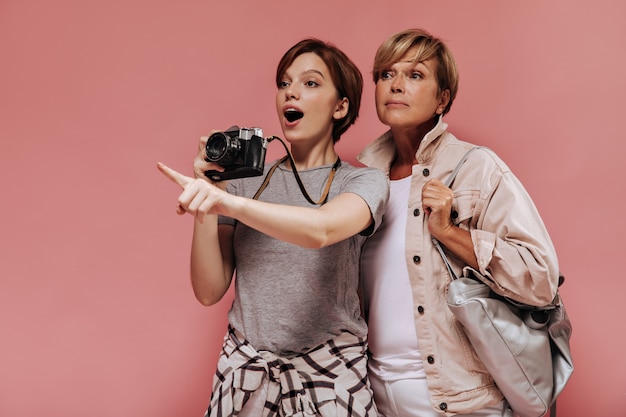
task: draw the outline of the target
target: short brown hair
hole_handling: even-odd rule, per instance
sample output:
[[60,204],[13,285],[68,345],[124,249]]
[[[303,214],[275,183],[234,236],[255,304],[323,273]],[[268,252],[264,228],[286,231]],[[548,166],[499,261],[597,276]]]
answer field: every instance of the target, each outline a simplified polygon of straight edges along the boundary
[[418,48],[414,63],[433,59],[436,64],[436,77],[438,85],[438,93],[440,94],[446,89],[450,91],[450,99],[442,114],[446,114],[450,109],[458,90],[459,77],[455,61],[451,52],[444,42],[422,29],[408,29],[392,35],[383,42],[378,49],[375,56],[372,74],[375,83],[378,81],[384,71],[397,62],[412,48]]
[[332,79],[337,91],[339,99],[347,98],[349,103],[347,115],[339,120],[335,120],[332,133],[333,141],[337,142],[341,136],[357,119],[359,112],[363,85],[363,81],[361,73],[354,63],[342,51],[332,44],[312,37],[301,41],[290,48],[282,57],[277,67],[276,76],[276,83],[278,87],[287,69],[299,55],[306,53],[314,53],[322,59],[328,68]]

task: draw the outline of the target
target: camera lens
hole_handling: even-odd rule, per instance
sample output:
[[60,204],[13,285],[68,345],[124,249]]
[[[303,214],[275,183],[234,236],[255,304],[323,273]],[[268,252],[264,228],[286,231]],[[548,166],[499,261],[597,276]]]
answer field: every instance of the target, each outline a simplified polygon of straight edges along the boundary
[[241,147],[238,137],[233,138],[222,132],[216,132],[209,137],[206,144],[206,160],[209,162],[213,162],[218,163],[223,166],[231,165],[236,159]]

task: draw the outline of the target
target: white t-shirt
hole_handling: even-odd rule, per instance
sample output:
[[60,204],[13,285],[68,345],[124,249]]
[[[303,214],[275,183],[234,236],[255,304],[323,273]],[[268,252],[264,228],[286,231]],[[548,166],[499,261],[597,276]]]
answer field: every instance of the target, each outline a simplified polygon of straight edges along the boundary
[[390,380],[413,378],[425,378],[421,354],[418,348],[418,342],[415,330],[413,297],[405,257],[405,233],[411,176],[403,179],[391,181],[390,188],[390,197],[382,223],[376,233],[367,240],[361,258],[361,273],[364,280],[364,291],[369,331],[368,341],[372,357],[370,361],[370,371],[376,373],[381,379]]

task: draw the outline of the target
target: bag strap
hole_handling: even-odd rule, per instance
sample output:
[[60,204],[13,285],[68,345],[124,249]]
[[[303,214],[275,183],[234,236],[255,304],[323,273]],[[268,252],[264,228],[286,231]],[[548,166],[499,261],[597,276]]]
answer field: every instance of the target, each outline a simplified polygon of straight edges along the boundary
[[460,169],[467,159],[472,152],[478,149],[483,148],[482,146],[475,146],[466,152],[466,153],[461,159],[453,171],[444,183],[447,187],[451,187],[450,186],[456,177]]
[[[452,183],[456,177],[460,169],[467,159],[472,152],[483,147],[477,146],[470,149],[461,159],[453,171],[443,184],[447,186],[445,187],[450,187]],[[455,280],[458,278],[454,272],[450,263],[438,240],[434,236],[430,239],[432,239],[434,245],[440,254],[445,264],[452,279]]]
[[285,143],[284,140],[277,136],[266,137],[268,143],[278,138],[288,154],[276,162],[269,170],[263,182],[253,197],[253,199],[258,199],[269,183],[271,177],[278,166],[282,163],[288,160],[290,161],[293,173],[297,183],[303,195],[308,202],[313,205],[322,205],[327,202],[330,189],[333,180],[336,172],[341,165],[341,160],[338,155],[336,161],[332,167],[323,192],[320,198],[317,202],[313,201],[307,192],[303,184],[296,168],[296,165],[291,152]]

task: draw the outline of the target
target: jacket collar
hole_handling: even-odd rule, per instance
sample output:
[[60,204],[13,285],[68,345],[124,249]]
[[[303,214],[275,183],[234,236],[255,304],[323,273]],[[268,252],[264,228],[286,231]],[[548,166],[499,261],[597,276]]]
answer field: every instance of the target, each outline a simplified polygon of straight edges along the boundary
[[[396,146],[390,130],[389,130],[366,146],[356,158],[360,162],[369,167],[380,169],[388,173],[396,152]],[[447,124],[443,121],[443,117],[439,116],[437,124],[424,136],[416,153],[416,160],[420,163],[426,163],[431,159],[435,146],[436,139],[440,137],[447,129]]]

